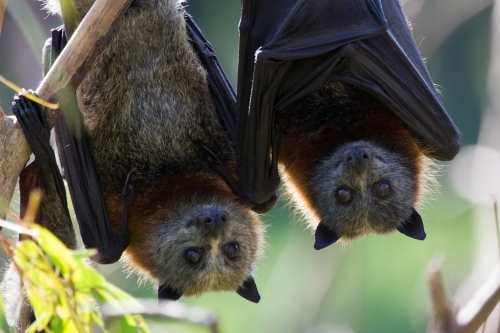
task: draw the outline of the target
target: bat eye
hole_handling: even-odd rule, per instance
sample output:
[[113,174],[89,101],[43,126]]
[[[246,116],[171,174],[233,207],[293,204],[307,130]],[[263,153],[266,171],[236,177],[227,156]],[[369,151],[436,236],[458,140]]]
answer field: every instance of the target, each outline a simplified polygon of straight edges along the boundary
[[351,199],[351,190],[347,188],[342,188],[338,190],[337,189],[336,197],[338,201],[344,203],[348,203]]
[[196,264],[200,261],[201,257],[201,252],[199,249],[195,248],[190,248],[192,249],[188,249],[185,254],[185,260],[190,264]]
[[375,191],[378,197],[384,198],[388,196],[390,194],[391,190],[389,184],[385,183],[382,183],[378,184]]
[[239,251],[239,247],[237,243],[229,243],[225,245],[224,250],[225,255],[230,259],[235,259],[238,255]]

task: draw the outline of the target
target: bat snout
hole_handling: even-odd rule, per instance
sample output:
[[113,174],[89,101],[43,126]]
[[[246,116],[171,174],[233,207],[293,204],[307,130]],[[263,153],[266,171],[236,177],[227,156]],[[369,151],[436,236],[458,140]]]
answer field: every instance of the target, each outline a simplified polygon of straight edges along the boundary
[[199,212],[198,216],[198,220],[201,224],[204,227],[208,230],[214,231],[223,225],[228,219],[228,215],[226,211],[217,207],[210,207],[204,209]]
[[345,157],[345,162],[351,167],[357,170],[362,170],[366,168],[371,158],[371,155],[368,150],[362,147],[353,147],[346,152]]

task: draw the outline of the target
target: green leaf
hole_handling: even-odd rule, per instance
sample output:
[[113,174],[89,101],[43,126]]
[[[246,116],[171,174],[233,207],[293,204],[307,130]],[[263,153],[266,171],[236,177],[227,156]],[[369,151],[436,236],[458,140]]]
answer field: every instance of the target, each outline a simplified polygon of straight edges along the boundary
[[88,258],[94,256],[97,252],[97,250],[95,249],[79,249],[77,250],[72,250],[72,254],[76,260],[80,261],[80,260]]
[[36,239],[37,242],[50,259],[61,272],[64,275],[68,274],[70,270],[71,271],[75,270],[77,264],[75,259],[72,254],[64,244],[55,236],[51,232],[46,229],[38,225],[34,225],[31,227],[39,233]]
[[[96,253],[88,250],[78,251],[71,251],[61,242],[47,230],[38,225],[32,225],[33,234],[37,235],[34,240],[28,240],[19,242],[14,250],[16,264],[22,273],[22,279],[27,295],[37,319],[29,328],[27,332],[34,332],[42,330],[49,332],[91,332],[93,327],[97,326],[104,329],[104,324],[102,315],[97,307],[95,299],[105,302],[122,309],[124,300],[128,306],[140,308],[140,304],[130,295],[106,281],[106,279],[82,260]],[[141,316],[126,315],[119,320],[120,332],[150,332]]]
[[93,269],[81,261],[76,262],[76,269],[80,274],[72,276],[72,282],[75,286],[76,289],[85,288],[100,288],[104,287],[105,283],[105,279]]
[[[145,324],[141,316],[124,315],[126,316],[114,318],[110,322],[109,328],[108,329],[110,333],[120,333],[124,332],[125,333],[131,332],[138,333],[136,332],[143,333],[150,333],[149,328]],[[140,318],[140,320],[136,320],[134,317]]]

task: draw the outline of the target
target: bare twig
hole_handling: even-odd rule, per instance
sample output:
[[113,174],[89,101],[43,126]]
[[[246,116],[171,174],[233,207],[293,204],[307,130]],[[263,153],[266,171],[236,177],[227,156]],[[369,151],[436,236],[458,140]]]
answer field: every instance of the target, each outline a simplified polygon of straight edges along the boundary
[[491,273],[489,277],[471,299],[457,314],[457,321],[461,329],[459,333],[473,333],[477,331],[485,321],[500,301],[500,270],[498,265],[495,270]]
[[500,300],[500,271],[499,266],[494,270],[488,279],[473,296],[470,301],[457,312],[453,311],[451,304],[446,297],[440,276],[440,263],[432,262],[428,281],[431,292],[431,296],[433,307],[433,322],[428,333],[475,333],[485,322]]
[[2,25],[5,12],[8,0],[0,0],[0,34],[1,36]]
[[457,332],[457,323],[455,319],[454,312],[452,305],[448,300],[444,289],[441,277],[441,260],[436,259],[431,262],[429,271],[428,283],[430,291],[433,308],[433,321],[429,333],[448,333]]
[[493,202],[494,214],[496,229],[496,235],[497,245],[500,255],[500,229],[498,211],[498,206],[497,201],[495,196],[493,199]]
[[218,332],[216,316],[213,313],[203,309],[186,305],[178,302],[165,301],[159,305],[158,302],[150,299],[136,299],[134,303],[120,303],[119,307],[109,304],[105,304],[100,308],[105,321],[109,321],[114,318],[122,316],[126,314],[138,314],[144,317],[160,317],[178,320],[204,326],[209,328],[214,333]]
[[[78,87],[92,63],[99,47],[103,45],[121,14],[127,9],[130,4],[131,0],[97,0],[92,7],[49,72],[36,90],[37,94],[44,100],[51,101],[56,100],[56,94],[66,89]],[[0,114],[0,202],[10,202],[18,176],[30,155],[30,149],[15,118]],[[60,114],[59,110],[47,111],[48,122],[53,126]],[[0,210],[0,218],[5,218],[5,213]]]

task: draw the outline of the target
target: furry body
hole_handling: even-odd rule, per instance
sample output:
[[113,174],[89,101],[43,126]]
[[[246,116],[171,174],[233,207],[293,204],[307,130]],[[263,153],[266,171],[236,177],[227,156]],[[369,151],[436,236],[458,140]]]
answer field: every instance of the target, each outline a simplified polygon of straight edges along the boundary
[[[125,253],[130,267],[160,285],[167,285],[186,296],[197,295],[210,291],[236,290],[254,271],[254,265],[262,250],[264,234],[263,227],[250,208],[241,203],[221,177],[213,172],[200,145],[208,147],[236,175],[236,157],[232,145],[220,124],[208,90],[205,71],[200,64],[187,38],[183,12],[177,0],[135,0],[122,18],[112,36],[77,91],[78,102],[90,135],[101,186],[110,218],[114,226],[118,228],[122,209],[120,196],[128,173],[132,170],[132,183],[135,193],[130,207],[128,223],[131,241]],[[74,0],[80,21],[92,4],[93,0]]]
[[[320,221],[338,234],[341,239],[347,240],[370,233],[386,233],[394,231],[412,212],[420,197],[425,173],[426,158],[402,123],[381,103],[364,91],[337,81],[327,81],[321,89],[300,99],[287,108],[279,112],[277,118],[281,129],[281,137],[279,161],[282,175],[290,195],[312,228],[316,229]],[[366,161],[355,166],[347,161],[355,150],[366,153]],[[381,185],[390,192],[382,198],[377,194],[377,188]],[[343,202],[338,193],[345,195],[348,190],[347,202]]]

